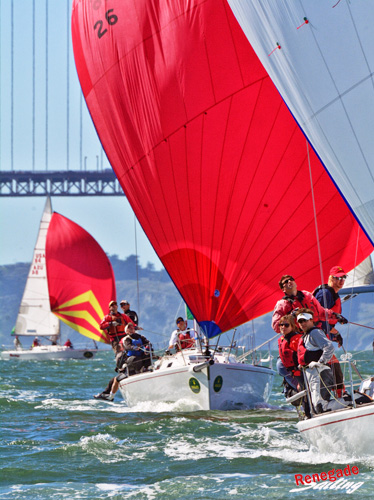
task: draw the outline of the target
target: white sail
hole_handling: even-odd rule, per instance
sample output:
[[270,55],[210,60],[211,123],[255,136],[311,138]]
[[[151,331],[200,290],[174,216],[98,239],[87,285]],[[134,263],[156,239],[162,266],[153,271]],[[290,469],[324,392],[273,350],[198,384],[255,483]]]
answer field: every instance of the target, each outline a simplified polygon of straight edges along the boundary
[[59,319],[51,312],[50,307],[46,269],[45,252],[46,239],[48,227],[52,216],[52,211],[50,199],[48,197],[40,223],[39,231],[29,272],[17,319],[14,333],[17,335],[34,336],[51,336],[59,334]]
[[373,44],[374,2],[362,0],[336,2],[321,0],[306,1],[262,0],[227,0],[249,41],[282,96],[367,233],[374,243],[374,143],[372,136],[374,121],[374,92],[373,77],[374,57]]
[[355,268],[349,273],[343,289],[339,293],[343,295],[345,294],[370,292],[374,292],[374,277],[373,264],[370,256],[363,261],[360,265]]

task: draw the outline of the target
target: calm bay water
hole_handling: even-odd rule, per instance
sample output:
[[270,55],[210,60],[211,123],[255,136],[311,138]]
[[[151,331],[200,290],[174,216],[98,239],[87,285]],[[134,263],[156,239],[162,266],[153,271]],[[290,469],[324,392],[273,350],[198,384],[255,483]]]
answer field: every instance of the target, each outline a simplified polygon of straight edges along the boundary
[[[1,467],[0,498],[12,500],[107,499],[230,499],[267,498],[271,499],[308,498],[334,499],[343,496],[372,499],[374,495],[374,449],[372,457],[343,456],[339,449],[325,455],[309,449],[295,429],[296,415],[284,402],[280,387],[281,379],[276,379],[269,405],[252,411],[212,412],[190,411],[189,403],[150,405],[146,403],[130,410],[125,405],[118,393],[113,404],[95,400],[91,396],[104,388],[113,373],[112,353],[107,351],[88,361],[32,362],[0,361],[1,445]],[[349,484],[326,483],[327,489],[301,489],[295,485],[294,475],[319,473],[346,467],[347,463],[359,467],[359,475],[348,478]],[[363,360],[362,373],[366,375],[374,373],[374,360],[372,351],[355,355],[357,359]],[[353,493],[359,482],[363,484]]]

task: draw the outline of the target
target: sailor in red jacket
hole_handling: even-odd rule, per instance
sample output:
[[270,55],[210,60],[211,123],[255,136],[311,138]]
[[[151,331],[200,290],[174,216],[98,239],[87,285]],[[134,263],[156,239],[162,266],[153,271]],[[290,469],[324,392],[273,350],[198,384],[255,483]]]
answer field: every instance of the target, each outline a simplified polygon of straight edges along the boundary
[[278,333],[280,333],[279,325],[280,318],[299,308],[309,308],[313,313],[313,321],[319,326],[321,321],[326,320],[332,320],[336,318],[339,323],[347,323],[347,320],[339,314],[329,309],[324,309],[313,295],[313,294],[305,290],[301,291],[297,291],[297,285],[294,279],[291,275],[283,275],[279,282],[279,285],[285,296],[276,303],[272,319],[272,328]]
[[[330,272],[327,284],[322,284],[314,290],[313,294],[320,304],[324,307],[326,307],[338,314],[341,315],[342,309],[341,300],[338,293],[344,286],[347,276],[342,267],[340,266],[335,266],[330,269]],[[330,362],[337,387],[337,393],[338,397],[341,397],[345,391],[343,372],[340,366],[339,361],[334,354]],[[332,341],[337,342],[339,347],[343,346],[343,339],[339,332],[335,327],[338,319],[332,319],[327,322],[323,321],[321,325],[321,329],[324,330],[328,338]]]
[[113,349],[116,354],[121,351],[119,344],[120,340],[126,335],[125,330],[126,325],[130,323],[136,326],[129,316],[122,314],[118,312],[118,307],[117,302],[112,300],[109,304],[109,314],[104,317],[100,324],[100,329],[108,332],[111,343]]
[[172,332],[170,340],[168,350],[172,349],[175,347],[177,351],[180,349],[192,348],[195,344],[195,340],[196,334],[194,330],[188,327],[187,323],[182,317],[178,317],[176,321],[177,329]]
[[291,315],[283,316],[279,324],[281,332],[281,336],[278,340],[279,357],[277,361],[277,371],[293,389],[298,389],[298,387],[303,385],[303,378],[301,373],[298,368],[297,349],[301,333],[298,332],[295,318]]

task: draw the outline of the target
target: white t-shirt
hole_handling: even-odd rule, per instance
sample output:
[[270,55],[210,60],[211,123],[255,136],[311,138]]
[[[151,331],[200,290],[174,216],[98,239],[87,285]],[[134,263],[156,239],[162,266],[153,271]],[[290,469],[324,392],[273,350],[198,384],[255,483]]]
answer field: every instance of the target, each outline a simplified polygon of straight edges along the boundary
[[172,332],[171,337],[169,343],[169,347],[172,346],[174,347],[178,342],[179,336],[178,338],[179,334],[182,334],[189,333],[191,338],[196,338],[196,333],[193,329],[189,328],[184,329],[186,330],[181,330],[177,329]]

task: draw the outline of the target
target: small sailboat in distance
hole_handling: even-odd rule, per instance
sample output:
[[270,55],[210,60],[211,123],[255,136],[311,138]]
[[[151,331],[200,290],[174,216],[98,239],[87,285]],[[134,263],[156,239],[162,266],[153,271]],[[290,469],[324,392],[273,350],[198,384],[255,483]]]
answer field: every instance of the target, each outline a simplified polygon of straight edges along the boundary
[[48,339],[52,345],[35,345],[30,349],[24,349],[18,340],[16,349],[1,351],[1,359],[38,360],[65,359],[91,359],[96,353],[98,348],[75,348],[68,345],[60,345],[60,320],[75,330],[94,341],[110,342],[105,333],[98,328],[109,301],[115,297],[115,282],[112,268],[108,258],[96,241],[82,228],[70,220],[52,210],[50,201],[48,197],[42,216],[34,253],[15,326],[11,335]]

